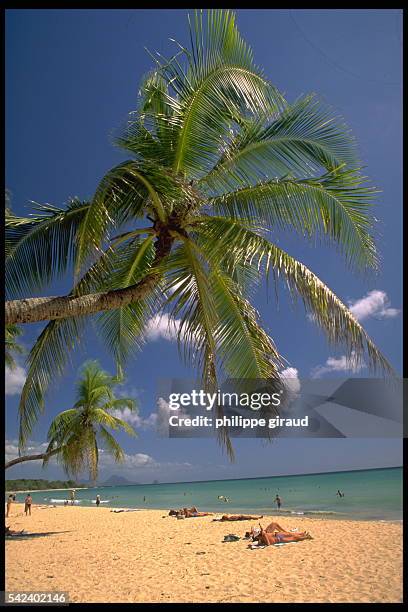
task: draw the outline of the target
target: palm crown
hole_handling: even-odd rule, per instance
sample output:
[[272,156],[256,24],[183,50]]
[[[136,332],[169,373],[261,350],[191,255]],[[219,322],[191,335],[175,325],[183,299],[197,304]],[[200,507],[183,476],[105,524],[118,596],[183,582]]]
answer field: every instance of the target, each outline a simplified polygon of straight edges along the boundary
[[135,406],[134,400],[129,398],[116,398],[113,389],[120,381],[102,370],[97,361],[89,361],[84,364],[77,387],[77,400],[73,408],[64,411],[57,415],[50,426],[47,437],[49,443],[45,454],[44,465],[56,450],[60,449],[56,454],[57,461],[61,463],[67,473],[76,476],[84,470],[88,471],[91,479],[96,480],[98,472],[99,452],[99,444],[102,443],[104,449],[112,455],[115,461],[120,462],[124,460],[124,451],[109,430],[122,430],[131,435],[135,435],[135,431],[128,423],[116,415],[124,408],[134,410]]
[[[171,318],[180,320],[178,338],[184,355],[199,367],[205,385],[215,385],[220,372],[234,378],[268,378],[278,382],[282,360],[271,338],[263,328],[250,299],[256,285],[268,273],[284,280],[294,294],[299,294],[312,318],[326,333],[330,342],[343,344],[357,359],[366,355],[370,366],[388,369],[389,365],[342,301],[308,268],[277,246],[270,236],[287,227],[309,240],[319,236],[336,243],[350,265],[361,269],[377,267],[370,209],[374,192],[360,171],[353,138],[343,123],[312,94],[290,105],[254,63],[252,52],[237,30],[234,14],[228,11],[196,12],[190,22],[190,48],[177,44],[177,52],[169,60],[157,55],[155,69],[142,81],[139,104],[116,143],[131,157],[107,173],[90,202],[74,199],[63,209],[41,205],[30,219],[9,218],[7,238],[8,255],[6,275],[11,308],[31,308],[29,321],[50,319],[29,355],[29,374],[20,400],[20,443],[24,441],[41,408],[44,392],[55,374],[62,372],[68,348],[74,345],[91,314],[104,341],[121,367],[133,349],[141,345],[147,319],[166,308]],[[16,298],[42,286],[73,266],[74,284],[70,297],[22,304]]]

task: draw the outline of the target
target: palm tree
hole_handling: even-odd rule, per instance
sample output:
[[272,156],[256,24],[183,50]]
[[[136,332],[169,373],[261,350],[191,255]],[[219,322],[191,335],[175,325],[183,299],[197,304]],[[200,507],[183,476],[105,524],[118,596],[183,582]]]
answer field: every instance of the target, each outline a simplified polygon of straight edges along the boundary
[[[38,205],[30,218],[9,217],[6,234],[10,251],[7,261],[6,278],[10,300],[6,305],[6,322],[13,323],[49,321],[30,353],[28,377],[20,400],[20,444],[24,442],[41,407],[47,386],[64,367],[68,350],[74,346],[91,316],[118,363],[123,364],[133,349],[141,346],[147,319],[167,308],[171,319],[180,319],[179,340],[184,355],[200,368],[205,386],[215,386],[221,372],[233,378],[270,378],[278,384],[282,359],[250,300],[257,283],[272,272],[275,282],[282,278],[294,296],[299,295],[315,323],[325,331],[330,342],[343,345],[354,358],[368,357],[369,366],[389,370],[389,365],[346,306],[312,271],[278,246],[276,240],[279,229],[290,229],[309,241],[319,237],[335,243],[351,267],[363,270],[377,267],[377,256],[372,232],[373,218],[370,212],[375,191],[361,173],[355,142],[344,123],[314,95],[306,95],[290,105],[255,64],[250,48],[239,35],[233,12],[212,10],[206,16],[198,10],[189,21],[190,47],[177,44],[177,52],[169,59],[155,54],[155,68],[141,83],[140,102],[116,142],[131,157],[106,173],[91,201],[71,200],[64,209]],[[72,269],[75,283],[69,296],[20,299]]]
[[77,388],[77,395],[76,402],[73,407],[58,414],[53,421],[47,434],[48,446],[43,454],[21,456],[5,464],[6,469],[11,466],[22,462],[42,459],[45,467],[51,457],[55,455],[58,462],[62,464],[68,475],[78,476],[83,470],[87,469],[90,479],[96,480],[98,472],[99,450],[100,442],[106,451],[113,455],[115,461],[120,462],[124,460],[124,451],[110,431],[122,430],[131,435],[135,435],[134,429],[126,422],[114,414],[124,408],[135,409],[135,400],[128,398],[116,398],[114,394],[114,388],[120,381],[117,377],[113,377],[101,369],[97,361],[88,361],[83,366]]

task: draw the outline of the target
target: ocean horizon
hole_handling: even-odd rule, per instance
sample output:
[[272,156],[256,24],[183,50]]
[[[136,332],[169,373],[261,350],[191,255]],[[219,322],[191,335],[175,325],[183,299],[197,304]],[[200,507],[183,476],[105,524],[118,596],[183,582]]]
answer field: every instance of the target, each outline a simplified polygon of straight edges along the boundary
[[[263,477],[150,484],[102,485],[76,490],[76,504],[85,507],[94,505],[98,493],[105,508],[165,509],[196,506],[200,509],[220,513],[248,513],[294,515],[337,519],[402,521],[402,467],[374,468],[374,469]],[[66,491],[56,490],[32,492],[33,501],[38,504],[61,505],[68,497]],[[282,507],[278,511],[274,501],[276,494],[282,498]],[[338,489],[345,495],[340,498],[337,494]],[[217,497],[224,496],[228,503]]]

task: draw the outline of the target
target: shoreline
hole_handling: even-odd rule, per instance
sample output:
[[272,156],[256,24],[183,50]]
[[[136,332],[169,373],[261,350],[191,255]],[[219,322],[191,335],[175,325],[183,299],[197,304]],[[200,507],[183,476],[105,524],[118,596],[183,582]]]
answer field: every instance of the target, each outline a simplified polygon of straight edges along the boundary
[[[281,520],[292,519],[298,519],[334,521],[352,521],[360,523],[366,523],[403,524],[403,518],[364,517],[354,516],[334,511],[307,511],[303,512],[291,511],[279,511],[273,508],[269,508],[264,510],[231,507],[227,507],[212,509],[208,507],[202,508],[198,509],[210,512],[215,515],[232,514],[264,514],[264,516],[273,516],[277,517]],[[120,506],[111,506],[103,502],[99,509],[108,510],[114,510],[123,509],[127,511],[159,512],[168,513],[169,509],[165,509],[158,507],[138,507],[122,505]],[[33,506],[42,507],[57,508],[64,507],[62,503],[49,503],[45,500],[41,502],[34,501]],[[89,504],[88,505],[74,504],[74,508],[85,509],[95,509],[95,503]],[[16,505],[22,504],[22,501],[12,502]],[[76,498],[76,502],[82,501]],[[65,499],[60,501],[71,501]],[[20,493],[26,493],[21,490]]]
[[[10,591],[68,591],[72,602],[195,603],[356,603],[402,602],[402,524],[381,523],[381,538],[375,521],[350,521],[279,515],[275,512],[258,520],[229,523],[213,522],[213,516],[177,520],[167,515],[168,511],[137,509],[132,512],[114,513],[105,507],[51,506],[33,505],[32,516],[24,517],[22,504],[15,504],[6,523],[14,530],[26,530],[25,536],[6,538],[6,589]],[[264,528],[274,519],[288,530],[309,531],[314,539],[251,551],[243,535],[260,522]],[[238,534],[240,541],[225,543],[222,539],[229,533]]]
[[[334,512],[325,513],[320,511],[316,514],[312,515],[306,513],[302,514],[292,513],[279,513],[276,509],[273,513],[270,509],[269,511],[264,513],[264,517],[274,516],[274,520],[283,521],[287,518],[295,520],[300,519],[311,521],[343,521],[345,522],[350,521],[358,523],[377,523],[394,524],[398,525],[403,524],[403,518],[399,519],[395,519],[361,518],[341,515],[333,516]],[[116,507],[111,507],[104,505],[99,508],[99,510],[110,511],[123,510],[127,512],[158,512],[168,515],[169,509],[157,508],[140,508],[124,506]],[[223,512],[220,510],[208,511],[215,516],[226,514],[247,514],[256,515],[257,511],[229,508]],[[61,507],[56,504],[32,504],[42,508],[48,507],[53,508]],[[74,507],[83,510],[95,510],[95,505],[90,506],[79,506],[77,503]],[[228,525],[228,522],[223,523]]]

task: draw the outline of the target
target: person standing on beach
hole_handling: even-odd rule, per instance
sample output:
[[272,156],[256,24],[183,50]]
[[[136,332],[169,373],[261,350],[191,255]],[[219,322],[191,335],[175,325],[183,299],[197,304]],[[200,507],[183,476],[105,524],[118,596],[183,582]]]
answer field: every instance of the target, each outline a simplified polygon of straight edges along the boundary
[[100,504],[100,495],[96,495],[96,506],[99,506]]
[[31,512],[32,498],[30,493],[29,492],[25,499],[25,509],[24,509],[26,517],[29,514],[31,517]]
[[13,494],[9,494],[8,498],[7,499],[7,506],[6,517],[10,517],[9,516],[11,505],[12,504],[14,500],[13,498]]
[[282,501],[279,495],[277,494],[275,498],[275,501],[277,505],[277,509],[280,510],[282,502]]
[[71,490],[70,493],[71,505],[74,505],[75,499],[75,489]]

